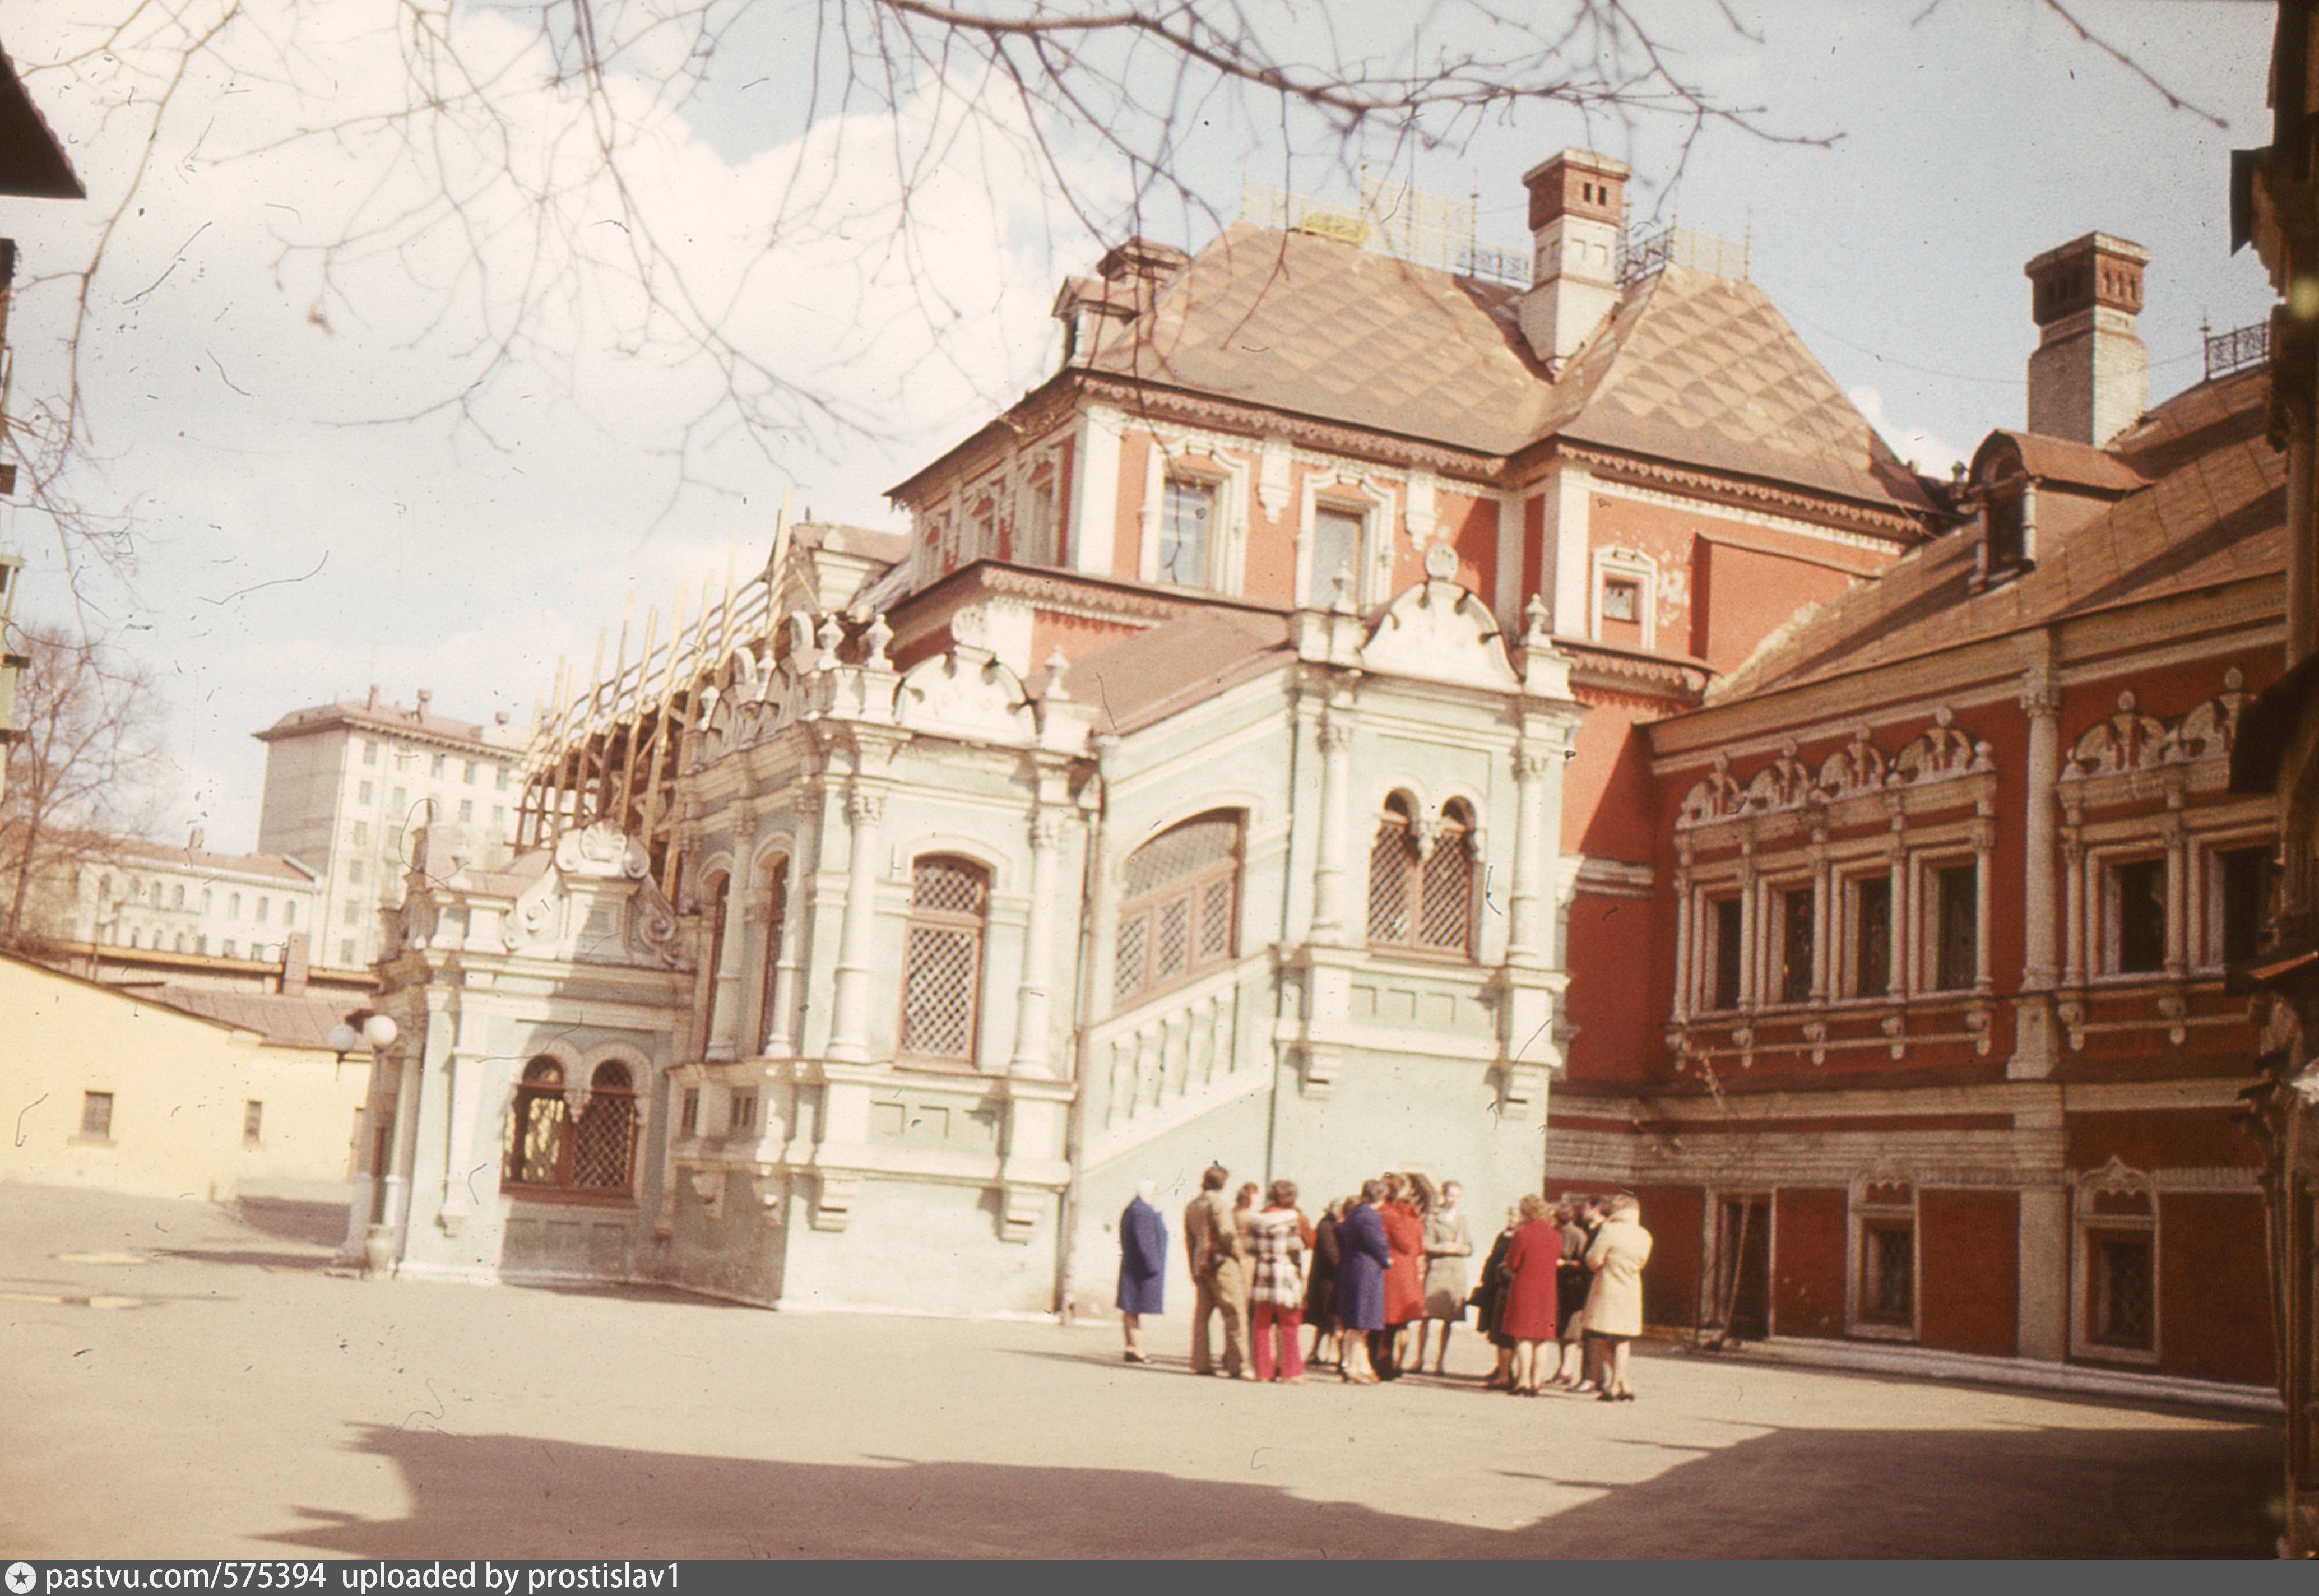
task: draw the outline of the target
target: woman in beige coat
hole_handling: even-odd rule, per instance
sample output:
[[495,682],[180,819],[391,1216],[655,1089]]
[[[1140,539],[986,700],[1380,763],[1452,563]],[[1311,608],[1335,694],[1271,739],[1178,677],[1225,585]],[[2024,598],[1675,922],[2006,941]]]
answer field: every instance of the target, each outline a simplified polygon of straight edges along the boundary
[[1628,1380],[1630,1340],[1643,1330],[1642,1272],[1652,1249],[1652,1238],[1640,1222],[1639,1203],[1632,1195],[1621,1194],[1611,1201],[1607,1220],[1595,1237],[1584,1260],[1594,1275],[1585,1307],[1585,1336],[1609,1356],[1602,1360],[1603,1385],[1598,1401],[1631,1401],[1634,1397]]

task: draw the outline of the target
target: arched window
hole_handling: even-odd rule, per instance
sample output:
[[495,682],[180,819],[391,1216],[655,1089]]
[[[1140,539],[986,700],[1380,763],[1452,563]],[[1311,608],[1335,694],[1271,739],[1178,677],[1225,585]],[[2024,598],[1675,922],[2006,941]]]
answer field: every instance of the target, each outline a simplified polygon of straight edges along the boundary
[[727,928],[728,877],[721,872],[706,878],[702,888],[707,903],[708,942],[700,1037],[703,1048],[714,1032],[719,981]]
[[1180,823],[1138,849],[1126,861],[1114,957],[1114,997],[1121,1005],[1230,961],[1235,953],[1241,823],[1237,813],[1215,810]]
[[777,1031],[777,977],[786,924],[788,860],[777,855],[766,866],[767,899],[760,1011],[761,1048]]
[[900,1051],[917,1057],[970,1061],[973,1059],[988,882],[988,873],[970,861],[946,856],[927,856],[914,861],[909,915],[906,938],[906,969],[899,1041]]
[[532,1059],[516,1089],[507,1128],[503,1186],[533,1193],[554,1192],[614,1196],[628,1195],[632,1184],[637,1126],[636,1094],[627,1067],[613,1060],[597,1066],[583,1104],[575,1113],[565,1090],[563,1065],[550,1057]]
[[241,913],[241,900],[238,892],[229,895],[227,912],[229,917],[239,920]]
[[1372,847],[1368,899],[1368,940],[1371,944],[1470,958],[1473,940],[1475,873],[1470,812],[1457,800],[1448,804],[1430,839],[1424,835],[1407,795],[1396,793],[1388,798]]

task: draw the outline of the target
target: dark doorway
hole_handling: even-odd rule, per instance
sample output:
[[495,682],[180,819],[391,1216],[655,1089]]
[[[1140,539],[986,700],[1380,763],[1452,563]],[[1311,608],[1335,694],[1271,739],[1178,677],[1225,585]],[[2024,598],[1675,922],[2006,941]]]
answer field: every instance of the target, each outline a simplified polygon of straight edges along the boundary
[[1710,1307],[1710,1321],[1721,1323],[1720,1341],[1761,1341],[1769,1332],[1769,1267],[1771,1213],[1768,1199],[1757,1197],[1726,1197],[1719,1203],[1714,1295]]

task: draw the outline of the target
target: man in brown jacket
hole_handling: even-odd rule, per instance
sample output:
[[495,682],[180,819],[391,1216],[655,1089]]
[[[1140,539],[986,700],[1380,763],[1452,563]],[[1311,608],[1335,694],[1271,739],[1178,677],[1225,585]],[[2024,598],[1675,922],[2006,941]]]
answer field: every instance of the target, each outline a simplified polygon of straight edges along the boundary
[[1246,1245],[1223,1190],[1230,1177],[1226,1168],[1213,1164],[1203,1176],[1201,1193],[1187,1206],[1183,1216],[1187,1261],[1196,1289],[1192,1330],[1191,1367],[1194,1374],[1215,1374],[1209,1335],[1210,1314],[1221,1310],[1223,1321],[1224,1347],[1223,1373],[1232,1378],[1254,1378],[1248,1358],[1247,1323],[1249,1294]]

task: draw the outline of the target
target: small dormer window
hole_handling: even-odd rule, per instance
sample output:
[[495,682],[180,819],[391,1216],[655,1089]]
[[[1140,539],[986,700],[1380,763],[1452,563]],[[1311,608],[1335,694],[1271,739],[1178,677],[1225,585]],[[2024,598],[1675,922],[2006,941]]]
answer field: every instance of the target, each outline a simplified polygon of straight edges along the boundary
[[1990,577],[2017,571],[2024,563],[2026,522],[2025,510],[2026,482],[2000,485],[1988,504],[1984,541],[1986,571]]

